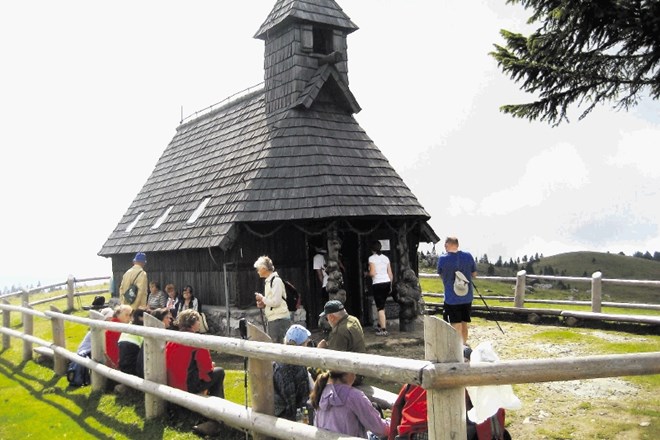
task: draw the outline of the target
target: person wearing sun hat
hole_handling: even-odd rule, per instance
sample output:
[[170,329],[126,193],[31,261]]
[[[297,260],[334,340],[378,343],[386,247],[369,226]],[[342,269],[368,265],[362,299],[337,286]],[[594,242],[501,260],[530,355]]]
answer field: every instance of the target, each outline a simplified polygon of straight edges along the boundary
[[[305,407],[311,390],[311,383],[309,374],[305,366],[286,364],[275,362],[273,366],[274,400],[274,415],[278,417],[285,418],[289,420],[295,421],[297,410]],[[294,324],[288,329],[284,338],[284,343],[288,345],[307,346],[310,340],[311,332],[300,324]]]
[[[142,252],[137,252],[133,260],[133,266],[124,273],[119,289],[119,296],[122,304],[130,305],[133,310],[140,309],[146,309],[148,292],[148,277],[144,267],[147,262],[146,254]],[[132,285],[137,286],[137,294],[134,301],[130,303],[127,300],[124,294],[129,288]]]

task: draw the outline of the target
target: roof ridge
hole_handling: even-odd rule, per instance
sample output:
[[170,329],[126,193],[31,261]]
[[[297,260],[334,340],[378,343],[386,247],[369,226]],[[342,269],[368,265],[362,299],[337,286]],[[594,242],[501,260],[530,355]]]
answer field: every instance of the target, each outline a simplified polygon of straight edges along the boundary
[[[235,93],[220,101],[183,118],[176,130],[178,131],[183,128],[211,116],[216,114],[221,111],[226,110],[243,102],[250,99],[260,93],[265,93],[264,82],[258,84]],[[221,105],[220,107],[214,108],[217,105]]]

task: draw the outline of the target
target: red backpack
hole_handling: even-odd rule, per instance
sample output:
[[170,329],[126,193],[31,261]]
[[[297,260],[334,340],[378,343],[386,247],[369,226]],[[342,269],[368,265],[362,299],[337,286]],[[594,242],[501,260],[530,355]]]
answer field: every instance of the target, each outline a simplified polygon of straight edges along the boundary
[[[402,388],[392,408],[389,440],[408,439],[415,433],[424,433],[428,432],[427,415],[427,394],[425,389],[418,385],[406,384]],[[467,431],[469,440],[511,440],[510,434],[504,429],[505,417],[505,411],[501,407],[496,414],[482,423],[477,425],[468,421]],[[466,393],[466,401],[468,409],[472,406]]]

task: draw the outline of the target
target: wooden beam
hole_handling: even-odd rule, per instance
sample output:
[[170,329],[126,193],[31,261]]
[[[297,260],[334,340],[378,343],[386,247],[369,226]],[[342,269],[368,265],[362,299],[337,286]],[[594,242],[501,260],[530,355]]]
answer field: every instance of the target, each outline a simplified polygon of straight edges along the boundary
[[[105,364],[105,331],[101,328],[91,326],[91,340],[92,344],[91,359],[101,364]],[[102,391],[106,388],[107,377],[92,369],[91,376],[91,383],[93,391]],[[89,315],[90,319],[104,321],[104,315],[94,310],[90,310]]]
[[[63,348],[66,348],[66,343],[64,321],[60,318],[51,318],[52,331],[54,344]],[[54,372],[60,376],[67,375],[68,360],[59,355],[54,354]],[[57,307],[50,305],[50,311],[61,313],[61,312]]]
[[[10,310],[4,308],[3,313],[3,328],[10,328]],[[3,333],[2,340],[2,344],[3,350],[8,350],[11,346],[11,340],[10,335]],[[3,299],[1,304],[9,305],[9,301],[7,299]]]
[[[272,362],[267,360],[261,360],[253,358],[249,358],[248,363],[248,379],[251,386],[251,394],[252,410],[256,412],[273,416],[274,414],[274,400],[273,369]],[[267,334],[251,323],[247,323],[247,331],[248,340],[254,341],[271,342],[271,338]],[[269,440],[271,437],[265,435],[254,431],[252,435],[253,440]]]
[[[454,385],[443,390],[428,389],[427,398],[428,433],[430,439],[447,440],[463,439],[467,438],[466,424],[465,387]],[[432,362],[448,362],[455,366],[457,362],[463,362],[462,338],[448,323],[434,316],[426,316],[424,320],[425,359]]]
[[[157,383],[163,384],[167,384],[167,376],[165,360],[165,350],[166,340],[161,338],[145,337],[143,342],[144,346],[144,355],[143,359],[144,365],[144,379]],[[166,409],[166,401],[151,394],[145,392],[145,414],[147,419],[153,419],[165,415]],[[165,329],[164,323],[145,312],[144,317],[143,325],[147,327]]]
[[574,358],[503,361],[491,364],[465,364],[461,365],[436,363],[424,370],[422,384],[425,388],[439,387],[446,388],[465,385],[474,386],[545,382],[623,376],[655,374],[660,373],[660,352],[618,355],[603,355]]

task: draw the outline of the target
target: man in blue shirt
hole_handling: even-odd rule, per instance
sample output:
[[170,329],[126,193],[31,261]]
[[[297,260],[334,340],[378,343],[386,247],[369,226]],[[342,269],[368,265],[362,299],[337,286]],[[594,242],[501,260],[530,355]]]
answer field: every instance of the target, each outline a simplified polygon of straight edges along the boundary
[[[473,299],[473,295],[472,278],[477,276],[475,261],[471,254],[467,252],[458,251],[459,243],[457,237],[447,237],[444,244],[446,253],[440,256],[438,260],[437,273],[441,276],[444,286],[444,294],[443,319],[449,323],[462,337],[464,344],[467,343],[468,335],[468,328],[467,323],[471,321],[471,307]],[[456,272],[460,272],[467,279],[468,283],[467,289],[463,290],[458,287],[455,290],[455,285],[457,277]],[[458,276],[460,285],[460,273]]]

